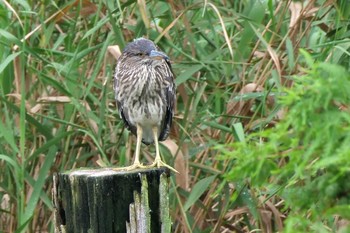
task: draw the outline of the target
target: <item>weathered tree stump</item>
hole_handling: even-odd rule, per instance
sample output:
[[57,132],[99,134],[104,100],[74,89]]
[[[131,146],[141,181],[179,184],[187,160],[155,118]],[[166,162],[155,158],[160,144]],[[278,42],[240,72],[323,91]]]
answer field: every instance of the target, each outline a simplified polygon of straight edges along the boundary
[[159,232],[168,233],[171,229],[171,222],[169,212],[169,179],[170,173],[167,168],[162,168],[146,169],[130,171],[116,171],[111,168],[104,168],[100,169],[84,169],[61,173],[54,175],[53,197],[55,216],[55,233],[103,233],[128,232],[132,233],[147,232],[154,233]]

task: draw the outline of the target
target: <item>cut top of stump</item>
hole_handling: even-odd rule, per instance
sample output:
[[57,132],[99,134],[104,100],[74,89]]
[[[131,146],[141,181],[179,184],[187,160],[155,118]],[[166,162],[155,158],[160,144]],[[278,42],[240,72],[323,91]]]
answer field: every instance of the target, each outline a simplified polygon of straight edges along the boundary
[[151,173],[157,174],[166,173],[170,177],[170,173],[169,169],[161,167],[161,168],[140,169],[128,170],[116,170],[113,168],[107,167],[109,168],[101,168],[97,169],[89,168],[82,168],[77,170],[67,171],[61,174],[66,174],[70,176],[83,176],[88,177],[109,176],[115,176],[113,175],[122,176],[131,176],[143,174],[153,174]]

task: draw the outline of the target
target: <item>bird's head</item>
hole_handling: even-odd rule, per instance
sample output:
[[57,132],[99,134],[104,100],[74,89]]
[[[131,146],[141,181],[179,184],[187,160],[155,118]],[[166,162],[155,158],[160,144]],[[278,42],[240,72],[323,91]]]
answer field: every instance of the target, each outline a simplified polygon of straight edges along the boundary
[[160,62],[165,62],[169,63],[169,57],[163,52],[151,41],[147,39],[143,38],[140,38],[136,39],[127,45],[123,51],[123,55],[127,57],[129,61],[135,65],[140,64],[138,63],[147,64],[157,64]]

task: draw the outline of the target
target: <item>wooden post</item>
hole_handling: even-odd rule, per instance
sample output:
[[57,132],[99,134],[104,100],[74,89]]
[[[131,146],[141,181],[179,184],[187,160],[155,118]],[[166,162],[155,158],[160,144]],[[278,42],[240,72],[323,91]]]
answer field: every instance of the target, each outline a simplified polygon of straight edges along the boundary
[[169,169],[165,168],[144,169],[129,171],[116,171],[111,168],[103,168],[99,169],[84,169],[61,173],[54,175],[53,195],[55,223],[55,233],[71,233],[75,232],[84,233],[109,233],[122,232],[139,233],[143,232],[152,233],[160,232],[167,233],[171,232],[171,222],[169,212],[169,179],[170,173]]

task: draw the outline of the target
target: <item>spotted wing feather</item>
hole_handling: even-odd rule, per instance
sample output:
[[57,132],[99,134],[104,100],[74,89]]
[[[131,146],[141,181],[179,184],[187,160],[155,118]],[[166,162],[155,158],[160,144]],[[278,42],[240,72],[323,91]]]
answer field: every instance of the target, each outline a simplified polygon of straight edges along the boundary
[[170,62],[167,62],[168,66],[168,74],[165,78],[169,84],[169,85],[165,90],[166,98],[166,102],[167,106],[166,107],[166,111],[164,119],[162,123],[161,131],[159,137],[159,141],[163,141],[168,137],[172,123],[172,117],[173,119],[175,105],[174,104],[176,99],[175,88],[174,78],[174,74],[171,67]]
[[128,109],[124,109],[124,105],[123,100],[119,101],[117,98],[118,93],[122,90],[119,89],[121,88],[120,83],[120,79],[123,79],[121,72],[118,72],[120,63],[123,58],[122,57],[118,60],[114,76],[114,85],[115,97],[117,104],[118,109],[120,117],[123,121],[123,122],[127,129],[131,131],[132,134],[137,135],[137,131],[136,126],[131,124],[129,118],[128,113]]

